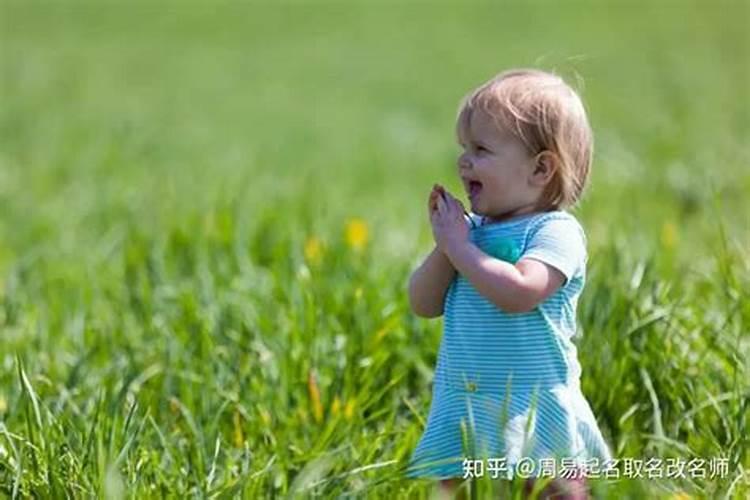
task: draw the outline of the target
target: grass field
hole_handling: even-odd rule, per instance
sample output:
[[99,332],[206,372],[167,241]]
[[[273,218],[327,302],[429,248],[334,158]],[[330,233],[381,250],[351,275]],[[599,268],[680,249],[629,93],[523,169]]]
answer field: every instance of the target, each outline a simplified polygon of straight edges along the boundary
[[557,71],[580,87],[595,131],[596,149],[591,187],[576,213],[588,232],[590,269],[579,310],[582,388],[616,457],[727,458],[728,472],[724,477],[600,480],[592,485],[598,498],[746,498],[750,493],[750,67],[749,2],[534,2],[526,4],[460,3],[116,3],[0,2],[0,495],[12,498],[346,496],[427,498],[431,482],[405,480],[401,472],[424,427],[442,321],[418,319],[408,309],[406,286],[409,273],[433,246],[425,208],[429,189],[437,181],[463,197],[455,170],[454,118],[460,98],[472,88],[508,66],[536,66]]

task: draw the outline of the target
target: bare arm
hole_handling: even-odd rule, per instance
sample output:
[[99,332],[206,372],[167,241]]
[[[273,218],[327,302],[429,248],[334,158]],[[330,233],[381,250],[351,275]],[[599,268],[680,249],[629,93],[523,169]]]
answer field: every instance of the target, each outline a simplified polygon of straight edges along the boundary
[[544,263],[531,259],[522,259],[514,265],[487,255],[472,243],[468,242],[452,246],[449,252],[451,262],[479,292],[499,308],[509,313],[517,313],[530,311],[549,296],[563,284],[565,277],[560,271]]
[[412,274],[409,281],[409,300],[412,311],[419,316],[429,318],[439,317],[443,314],[444,302],[446,291],[456,274],[455,269],[444,253],[435,247],[420,266]]

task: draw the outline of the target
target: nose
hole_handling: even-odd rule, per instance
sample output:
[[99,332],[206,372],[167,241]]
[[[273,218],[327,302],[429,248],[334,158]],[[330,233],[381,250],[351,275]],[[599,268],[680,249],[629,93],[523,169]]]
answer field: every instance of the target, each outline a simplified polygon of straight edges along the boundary
[[464,169],[468,169],[472,167],[471,162],[467,154],[463,153],[458,157],[457,164],[459,168],[459,170]]

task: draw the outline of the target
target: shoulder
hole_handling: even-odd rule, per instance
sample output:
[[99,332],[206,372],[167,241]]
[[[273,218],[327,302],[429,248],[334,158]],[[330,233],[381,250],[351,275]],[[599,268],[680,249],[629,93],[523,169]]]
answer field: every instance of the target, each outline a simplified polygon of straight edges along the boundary
[[556,210],[540,213],[534,217],[529,221],[528,228],[529,236],[533,236],[535,233],[542,232],[546,234],[557,233],[561,236],[571,238],[579,237],[585,247],[587,242],[586,235],[583,226],[573,214],[563,210]]
[[560,270],[567,280],[584,273],[588,258],[587,253],[587,240],[582,226],[576,217],[566,211],[553,211],[538,214],[530,221],[527,229],[525,250],[521,258],[530,258],[544,262]]
[[533,223],[540,223],[552,221],[565,221],[576,224],[580,225],[578,219],[571,213],[567,211],[563,210],[553,210],[551,211],[541,212],[537,214],[532,220]]

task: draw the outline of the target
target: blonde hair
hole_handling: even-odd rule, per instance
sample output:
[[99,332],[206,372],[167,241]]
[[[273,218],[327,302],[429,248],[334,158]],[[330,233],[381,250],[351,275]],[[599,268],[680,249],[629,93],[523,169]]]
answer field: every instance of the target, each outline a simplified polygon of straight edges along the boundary
[[577,93],[559,76],[544,71],[532,69],[516,69],[501,73],[479,87],[463,98],[458,112],[456,134],[467,130],[472,111],[480,109],[493,119],[499,127],[507,129],[522,141],[530,155],[551,154],[556,167],[552,177],[542,193],[539,208],[545,210],[566,208],[575,205],[583,194],[591,167],[593,150],[593,136],[583,104]]

